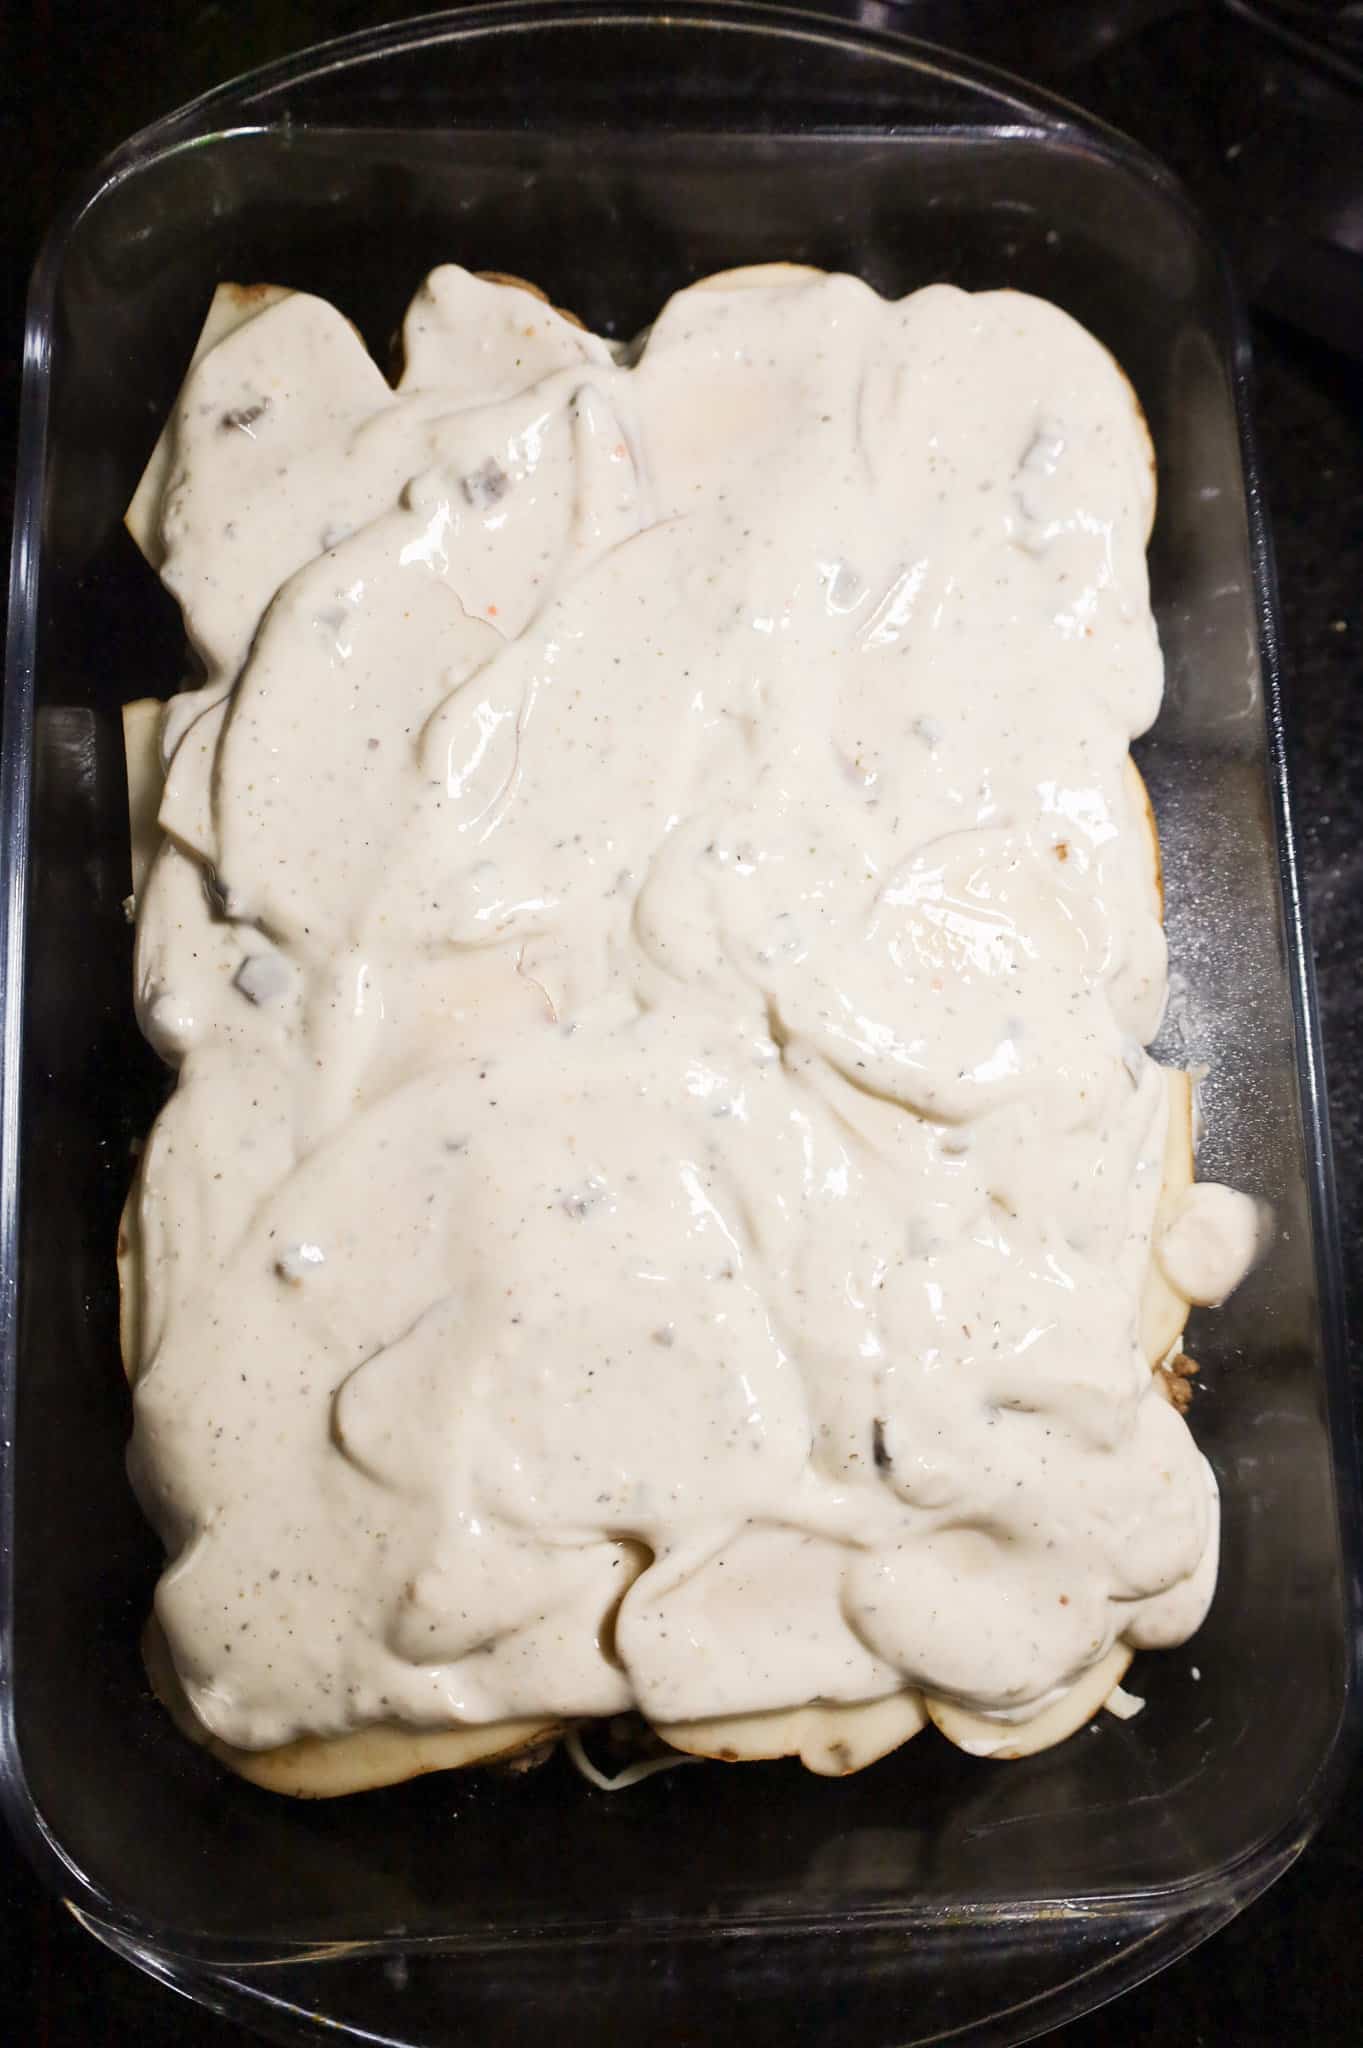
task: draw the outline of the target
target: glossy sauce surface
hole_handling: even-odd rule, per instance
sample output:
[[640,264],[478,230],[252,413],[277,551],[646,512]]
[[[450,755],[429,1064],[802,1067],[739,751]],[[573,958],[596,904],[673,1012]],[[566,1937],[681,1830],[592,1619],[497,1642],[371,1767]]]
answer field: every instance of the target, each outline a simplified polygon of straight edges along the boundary
[[[880,1697],[907,1685],[1011,1717],[1054,1697],[1114,1644],[1180,1641],[1202,1618],[1216,1575],[1215,1483],[1139,1342],[1170,1113],[1166,1075],[1145,1054],[1165,1001],[1165,963],[1150,829],[1127,747],[1157,713],[1162,676],[1143,559],[1154,494],[1149,446],[1128,386],[1095,341],[1039,300],[934,287],[891,305],[853,279],[787,272],[678,294],[631,363],[524,292],[442,269],[408,313],[404,378],[391,390],[339,313],[301,294],[271,303],[197,360],[173,417],[155,553],[208,677],[167,711],[162,846],[138,907],[139,1014],[181,1078],[147,1145],[137,1209],[143,1278],[132,1471],[171,1556],[157,1608],[191,1705],[215,1734],[247,1749],[365,1725],[642,1711],[657,1722]],[[1244,1215],[1199,1199],[1163,1239],[1166,1278],[1200,1300],[1235,1282]]]

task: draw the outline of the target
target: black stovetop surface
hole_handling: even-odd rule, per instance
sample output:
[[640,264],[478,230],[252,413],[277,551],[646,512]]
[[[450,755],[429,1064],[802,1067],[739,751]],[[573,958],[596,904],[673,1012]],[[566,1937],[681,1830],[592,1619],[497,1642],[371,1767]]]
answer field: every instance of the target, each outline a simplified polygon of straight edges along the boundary
[[[1005,0],[861,0],[860,12],[1009,66],[1135,135],[1181,175],[1225,238],[1254,309],[1258,439],[1279,568],[1283,654],[1333,1119],[1351,1325],[1363,1310],[1353,1256],[1363,1222],[1363,993],[1356,965],[1363,923],[1363,5],[1267,0],[1261,5]],[[348,0],[223,0],[135,9],[16,0],[0,12],[0,104],[11,140],[0,226],[0,453],[12,478],[24,291],[41,232],[84,173],[128,132],[225,77],[326,36],[420,9]],[[1047,2037],[1058,2048],[1200,2048],[1209,2043],[1345,2042],[1363,2038],[1363,1769],[1358,1769],[1315,1842],[1271,1892],[1189,1958],[1108,2008]],[[19,2048],[153,2048],[188,2041],[214,2048],[247,2041],[241,2028],[198,2011],[99,1948],[40,1888],[0,1837],[0,2034]],[[697,2014],[695,2043],[722,2041],[723,2019]]]

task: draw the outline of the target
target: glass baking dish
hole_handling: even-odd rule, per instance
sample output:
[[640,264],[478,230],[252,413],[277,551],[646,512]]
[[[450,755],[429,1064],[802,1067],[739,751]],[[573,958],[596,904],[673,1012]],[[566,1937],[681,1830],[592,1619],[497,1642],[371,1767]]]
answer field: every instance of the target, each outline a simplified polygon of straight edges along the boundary
[[[93,1933],[177,1987],[284,2036],[320,2023],[403,2044],[521,2039],[541,2013],[563,2048],[643,2037],[878,2044],[1028,2037],[1166,1964],[1254,1898],[1301,1850],[1337,1783],[1352,1733],[1359,1541],[1323,1092],[1283,740],[1271,563],[1247,423],[1245,332],[1216,252],[1168,176],[1133,146],[1027,89],[889,33],[774,8],[600,5],[477,7],[333,44],[217,91],[128,143],[51,234],[29,305],[4,723],[3,1295],[3,1794],[9,1820],[41,1869]],[[421,276],[443,259],[528,275],[601,330],[630,335],[674,288],[708,270],[781,256],[854,271],[892,294],[935,280],[1035,290],[1072,311],[1119,355],[1149,416],[1161,467],[1151,575],[1169,674],[1165,711],[1139,753],[1162,829],[1175,983],[1163,1052],[1206,1069],[1202,1166],[1273,1204],[1271,1251],[1226,1312],[1193,1321],[1189,1346],[1203,1365],[1194,1421],[1225,1495],[1224,1567],[1212,1618],[1187,1650],[1141,1659],[1132,1681],[1149,1706],[1012,1767],[972,1761],[929,1735],[863,1776],[831,1784],[790,1765],[679,1771],[607,1798],[558,1761],[522,1780],[449,1775],[329,1805],[284,1803],[222,1774],[178,1737],[147,1691],[135,1647],[158,1559],[125,1484],[113,1245],[131,1154],[165,1086],[132,1021],[121,702],[176,686],[184,654],[179,619],[119,525],[218,280],[273,280],[325,293],[358,323],[380,359]]]

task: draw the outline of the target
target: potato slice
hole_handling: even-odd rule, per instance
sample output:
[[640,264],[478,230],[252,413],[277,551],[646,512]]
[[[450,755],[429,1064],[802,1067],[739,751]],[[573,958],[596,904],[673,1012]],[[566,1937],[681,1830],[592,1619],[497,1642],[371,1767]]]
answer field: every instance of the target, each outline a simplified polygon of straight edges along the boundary
[[1120,1682],[1130,1665],[1133,1652],[1120,1642],[1081,1676],[1063,1697],[1046,1707],[1032,1719],[1018,1722],[1004,1722],[981,1715],[952,1701],[928,1695],[925,1701],[927,1716],[954,1745],[972,1755],[997,1760],[1016,1760],[1064,1741],[1094,1717]]
[[[1120,383],[1126,390],[1136,422],[1137,429],[1150,475],[1151,491],[1144,537],[1148,545],[1153,529],[1156,510],[1158,489],[1158,465],[1148,421],[1130,379],[1112,352],[1104,347],[1103,351]],[[1000,287],[1001,291],[1012,293],[1017,292],[1015,287]],[[1097,341],[1097,337],[1090,334],[1090,339]]]
[[128,1192],[120,1219],[117,1242],[117,1264],[119,1299],[119,1334],[122,1363],[127,1382],[132,1385],[141,1363],[142,1297],[142,1241],[140,1221],[142,1175],[140,1162]]
[[266,1790],[301,1798],[332,1798],[369,1790],[435,1772],[513,1758],[561,1733],[560,1725],[551,1719],[519,1720],[428,1731],[382,1722],[336,1738],[304,1737],[273,1749],[246,1751],[221,1742],[203,1727],[185,1697],[155,1617],[148,1622],[142,1641],[144,1663],[152,1689],[183,1734],[235,1774]]
[[[159,513],[172,462],[174,422],[172,417],[160,434],[126,512],[123,523],[151,568],[159,570],[164,558],[159,529]],[[226,336],[290,294],[289,288],[264,284],[245,286],[225,282],[217,288],[185,373],[186,378],[194,365]]]
[[711,274],[697,281],[693,289],[722,291],[790,285],[801,281],[817,279],[829,274],[816,267],[795,263],[776,261],[737,267]]
[[165,705],[158,699],[144,698],[125,705],[122,713],[127,775],[127,795],[129,816],[132,893],[135,901],[141,897],[143,886],[161,839],[158,817],[165,777],[160,748],[160,734]]
[[472,273],[483,282],[520,290],[547,305],[563,320],[585,332],[585,324],[576,314],[565,308],[553,307],[547,293],[537,285],[513,274],[490,270]]
[[[1161,1189],[1151,1241],[1156,1241],[1195,1175],[1191,1077],[1183,1070],[1165,1069],[1170,1100]],[[1141,1346],[1153,1371],[1179,1342],[1188,1314],[1188,1303],[1173,1290],[1153,1255],[1147,1271],[1141,1306]],[[1163,873],[1157,823],[1148,790],[1134,761],[1128,759],[1128,776],[1133,788],[1133,808],[1144,823],[1155,911],[1162,921],[1164,909]]]
[[928,1722],[922,1699],[917,1691],[904,1691],[878,1700],[848,1704],[828,1703],[734,1716],[657,1725],[655,1731],[668,1745],[695,1756],[730,1762],[797,1756],[811,1772],[837,1778],[860,1770],[914,1737]]
[[1164,899],[1163,868],[1156,816],[1147,786],[1133,758],[1128,755],[1126,769],[1128,782],[1132,789],[1133,810],[1143,823],[1151,872],[1154,911],[1162,924],[1164,917]]
[[[1156,1243],[1194,1177],[1192,1130],[1192,1084],[1190,1076],[1180,1069],[1166,1070],[1169,1099],[1162,1186],[1154,1220],[1152,1241]],[[1188,1317],[1189,1304],[1169,1283],[1157,1259],[1152,1256],[1146,1274],[1141,1305],[1141,1346],[1152,1369],[1160,1365],[1179,1342]]]

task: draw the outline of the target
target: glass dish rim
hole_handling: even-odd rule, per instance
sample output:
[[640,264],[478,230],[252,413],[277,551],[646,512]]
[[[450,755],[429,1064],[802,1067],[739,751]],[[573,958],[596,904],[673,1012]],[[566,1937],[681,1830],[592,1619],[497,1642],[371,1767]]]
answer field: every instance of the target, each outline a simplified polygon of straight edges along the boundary
[[[341,133],[350,123],[293,124],[286,97],[311,82],[430,47],[506,33],[637,26],[719,29],[872,50],[918,76],[935,75],[988,98],[1011,118],[938,124],[934,132],[973,138],[1029,136],[1052,148],[1071,137],[1159,189],[1212,258],[1224,304],[1227,357],[1243,473],[1264,697],[1266,754],[1295,1036],[1294,1044],[1321,1331],[1320,1365],[1333,1463],[1346,1625],[1351,1625],[1335,1732],[1300,1805],[1278,1830],[1214,1871],[1156,1891],[1104,1898],[1100,1909],[1133,1924],[1158,1905],[1160,1925],[1126,1943],[1095,1989],[1084,1976],[1045,1995],[1035,2025],[1054,2024],[1161,1968],[1229,1919],[1286,1869],[1313,1834],[1341,1781],[1359,1738],[1360,1507],[1342,1305],[1342,1265],[1308,916],[1297,855],[1272,553],[1248,398],[1250,361],[1247,320],[1221,251],[1175,177],[1141,146],[1059,97],[964,55],[885,26],[867,26],[821,10],[741,0],[684,0],[663,10],[630,0],[494,0],[356,31],[312,46],[212,88],[133,134],[95,168],[50,228],[33,273],[25,326],[0,767],[0,988],[10,991],[0,1022],[0,1439],[12,1446],[17,1341],[19,1137],[30,790],[37,646],[36,608],[56,283],[75,224],[117,184],[181,149],[211,138],[280,131]],[[296,1946],[265,1959],[258,1944],[212,1944],[210,1956],[124,1920],[63,1853],[28,1793],[14,1725],[11,1671],[13,1482],[8,1462],[0,1484],[0,1808],[30,1859],[91,1931],[195,1998],[249,2015],[263,1993],[230,1973],[234,1967],[322,1956]],[[346,1954],[468,1949],[467,1936],[347,1943]],[[646,1921],[629,1931],[632,1947],[657,1936]],[[1035,1919],[1040,1900],[1000,1917]],[[589,1929],[542,1939],[593,1942]]]

